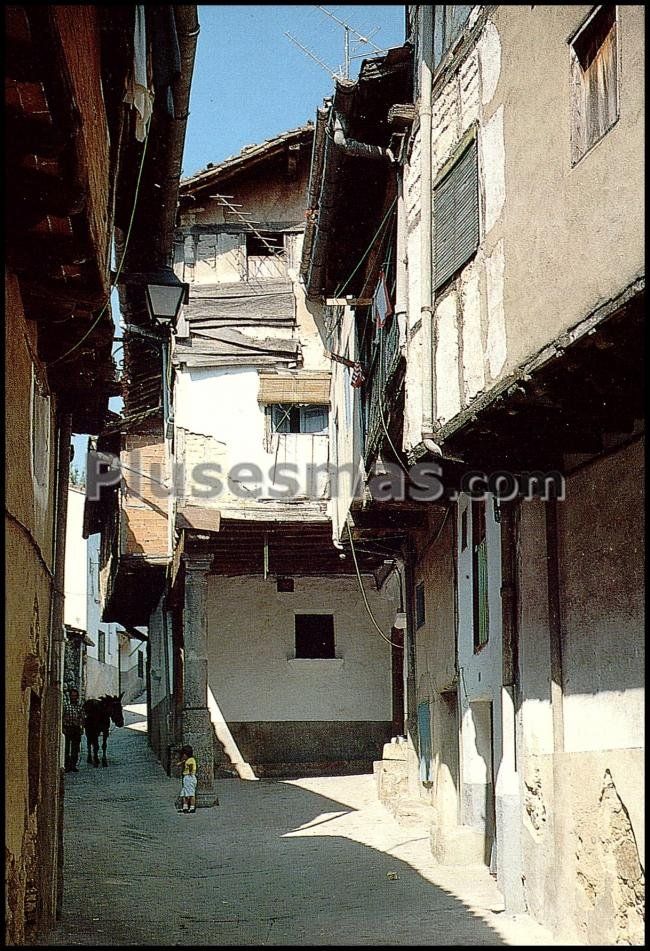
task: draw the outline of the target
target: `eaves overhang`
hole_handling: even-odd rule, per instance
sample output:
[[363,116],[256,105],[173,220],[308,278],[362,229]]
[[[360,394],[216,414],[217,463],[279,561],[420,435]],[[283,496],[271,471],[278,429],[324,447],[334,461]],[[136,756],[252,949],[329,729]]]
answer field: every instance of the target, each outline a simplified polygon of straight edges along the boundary
[[[370,146],[388,147],[391,135],[388,114],[391,105],[409,100],[412,94],[412,46],[405,44],[382,56],[363,61],[357,81],[336,80],[334,94],[317,113],[306,227],[300,273],[308,297],[313,300],[332,295],[340,281],[349,275],[351,261],[356,261],[379,223],[387,191],[395,186],[395,170],[389,163],[352,156],[333,140],[335,123],[343,117],[352,139]],[[355,283],[351,281],[346,291],[353,294],[364,277],[361,273]]]
[[[123,198],[116,210],[116,258],[121,261],[128,233],[129,238],[121,269],[124,274],[155,271],[171,264],[178,205],[182,161],[189,108],[190,93],[199,27],[196,4],[172,6],[180,55],[180,69],[171,86],[175,115],[169,115],[164,95],[155,98],[143,162],[142,145],[134,140],[130,144],[132,156],[130,168],[142,169],[138,184],[137,176],[127,174],[123,183]],[[124,331],[124,365],[122,383],[125,416],[129,417],[162,407],[162,349],[156,342],[128,330]],[[146,305],[145,288],[136,284],[117,284],[124,323],[146,329],[153,325]],[[135,217],[130,221],[136,194],[137,200]]]
[[310,143],[314,132],[314,125],[310,122],[305,125],[285,132],[261,143],[245,147],[237,155],[232,156],[217,164],[209,164],[206,168],[187,178],[182,180],[180,192],[182,200],[196,195],[208,188],[212,189],[218,186],[221,182],[234,175],[246,174],[261,163],[266,163],[283,154],[290,147]]
[[469,469],[491,472],[553,471],[564,472],[578,456],[594,456],[629,439],[634,439],[643,431],[645,376],[644,346],[645,276],[638,278],[611,300],[605,301],[576,324],[522,363],[489,391],[477,397],[468,407],[437,429],[433,438],[441,446],[443,470],[460,473]]

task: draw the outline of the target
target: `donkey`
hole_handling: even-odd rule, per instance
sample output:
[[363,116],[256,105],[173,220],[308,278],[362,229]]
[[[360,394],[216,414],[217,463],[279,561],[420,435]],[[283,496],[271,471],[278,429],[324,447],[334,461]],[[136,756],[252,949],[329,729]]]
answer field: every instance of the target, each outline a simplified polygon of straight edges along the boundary
[[123,727],[124,720],[121,700],[124,694],[122,693],[118,696],[104,696],[98,699],[86,700],[84,704],[85,719],[84,724],[88,748],[87,763],[93,763],[95,767],[99,767],[99,735],[102,734],[102,766],[107,767],[106,748],[111,719],[117,727]]

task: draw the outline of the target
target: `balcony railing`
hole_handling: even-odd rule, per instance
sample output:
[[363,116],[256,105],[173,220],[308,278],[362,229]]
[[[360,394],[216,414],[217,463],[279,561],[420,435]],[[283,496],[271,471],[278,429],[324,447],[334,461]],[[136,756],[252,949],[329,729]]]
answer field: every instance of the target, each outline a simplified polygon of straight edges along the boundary
[[365,435],[365,454],[366,458],[378,448],[388,422],[388,393],[399,365],[401,355],[400,351],[399,328],[397,321],[393,316],[385,327],[379,330],[375,341],[369,379],[366,383],[366,393],[364,403]]

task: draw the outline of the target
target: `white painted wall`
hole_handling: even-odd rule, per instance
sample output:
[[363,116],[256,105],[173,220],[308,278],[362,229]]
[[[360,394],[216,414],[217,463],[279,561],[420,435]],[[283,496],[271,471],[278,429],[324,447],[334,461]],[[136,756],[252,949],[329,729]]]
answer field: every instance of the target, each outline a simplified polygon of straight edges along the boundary
[[485,783],[485,762],[476,752],[475,729],[470,703],[478,701],[493,701],[493,739],[495,767],[500,763],[502,746],[501,710],[502,653],[501,572],[501,547],[500,524],[496,521],[491,496],[485,505],[488,572],[489,639],[479,652],[474,653],[473,636],[472,590],[473,567],[472,562],[472,513],[468,497],[462,494],[458,504],[458,525],[461,526],[462,514],[467,509],[467,523],[468,545],[462,551],[461,532],[458,532],[458,644],[459,690],[462,726],[461,761],[462,783]]
[[[470,129],[476,125],[479,156],[479,250],[434,304],[435,414],[439,425],[446,425],[502,372],[507,354],[504,308],[504,264],[502,244],[498,247],[499,227],[505,202],[504,106],[494,110],[492,104],[501,73],[501,43],[496,26],[488,20],[475,47],[450,77],[432,102],[431,170],[432,180],[436,179]],[[422,351],[420,275],[421,149],[418,129],[404,173],[406,243],[408,263],[407,365],[405,387],[404,447],[407,451],[422,440],[422,363],[426,356]],[[478,7],[470,15],[476,19]]]
[[532,500],[521,503],[520,541],[520,602],[519,667],[522,687],[521,726],[526,751],[531,754],[553,754],[553,730],[550,684],[549,622],[547,576],[545,503],[539,500]]
[[[332,462],[339,474],[338,482],[333,480],[331,487],[332,497],[332,532],[334,540],[347,539],[346,522],[352,499],[361,492],[364,482],[365,468],[363,462],[363,442],[361,396],[362,391],[351,386],[351,369],[340,364],[332,363],[331,405],[337,409],[330,414],[330,442],[332,449]],[[356,360],[355,318],[353,309],[346,307],[333,348],[337,353],[351,360]]]
[[68,493],[67,519],[66,524],[65,579],[64,623],[82,630],[87,630],[87,544],[82,534],[85,497],[85,489],[70,486]]
[[644,748],[644,562],[643,441],[629,447],[568,477],[565,502],[560,504],[561,572],[564,639],[563,657],[564,689],[563,709],[566,752]]
[[[177,484],[178,495],[198,505],[230,509],[254,506],[261,512],[263,503],[256,505],[254,492],[267,499],[271,491],[286,492],[286,485],[279,466],[285,462],[297,466],[297,497],[309,496],[323,500],[328,498],[328,480],[325,472],[318,478],[315,494],[310,491],[309,466],[327,466],[329,459],[329,438],[327,434],[274,434],[267,440],[264,406],[258,402],[259,376],[256,369],[206,368],[177,370],[174,392],[177,462],[185,461],[181,482]],[[200,494],[208,490],[192,474],[194,466],[200,463],[212,463],[221,467],[221,477],[215,470],[214,477],[224,487],[209,499]],[[251,470],[232,472],[235,467],[244,464],[255,466],[261,473],[261,478]],[[251,492],[240,488],[240,497],[235,491],[242,482]]]
[[[375,630],[365,610],[356,578],[296,578],[294,593],[277,593],[275,579],[264,580],[258,577],[229,578],[210,576],[208,580],[208,639],[209,685],[226,721],[290,721],[295,720],[384,721],[392,718],[390,646]],[[336,660],[295,660],[295,613],[329,613],[334,615]],[[369,602],[382,630],[389,634],[395,618],[395,607],[373,589],[371,581],[364,579]]]

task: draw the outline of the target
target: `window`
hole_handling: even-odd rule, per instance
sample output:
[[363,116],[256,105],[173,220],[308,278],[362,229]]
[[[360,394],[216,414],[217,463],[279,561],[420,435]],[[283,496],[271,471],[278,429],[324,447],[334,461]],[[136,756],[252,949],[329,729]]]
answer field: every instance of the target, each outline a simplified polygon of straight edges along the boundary
[[286,278],[286,271],[284,237],[283,233],[265,232],[260,232],[245,233],[245,242],[248,280],[276,280]]
[[271,420],[271,429],[273,433],[292,433],[327,434],[328,428],[328,416],[329,410],[327,406],[290,404],[272,404],[270,408]]
[[277,577],[276,582],[276,588],[279,593],[294,593],[294,579],[290,577]]
[[416,629],[418,629],[424,624],[426,619],[425,604],[425,589],[424,582],[419,582],[416,587]]
[[618,119],[618,90],[616,36],[616,5],[599,6],[571,43],[572,93],[572,127],[571,132],[572,164],[576,164],[596,142],[600,140]]
[[335,658],[334,632],[334,615],[312,614],[297,614],[295,618],[295,634],[296,658]]
[[472,500],[472,588],[473,620],[474,650],[479,651],[489,639],[488,587],[487,558],[486,521],[485,500]]
[[138,662],[138,677],[143,680],[144,676],[144,656],[142,651],[138,651],[138,656],[137,654]]
[[457,272],[475,254],[479,241],[478,181],[477,138],[473,138],[453,166],[434,187],[434,241],[435,245],[434,264],[435,270],[434,281],[436,291]]
[[473,5],[450,5],[446,6],[435,6],[434,23],[434,68],[438,66],[445,53],[453,44],[460,34],[468,18]]
[[106,639],[105,632],[99,630],[98,635],[98,659],[100,663],[105,663],[106,657]]

